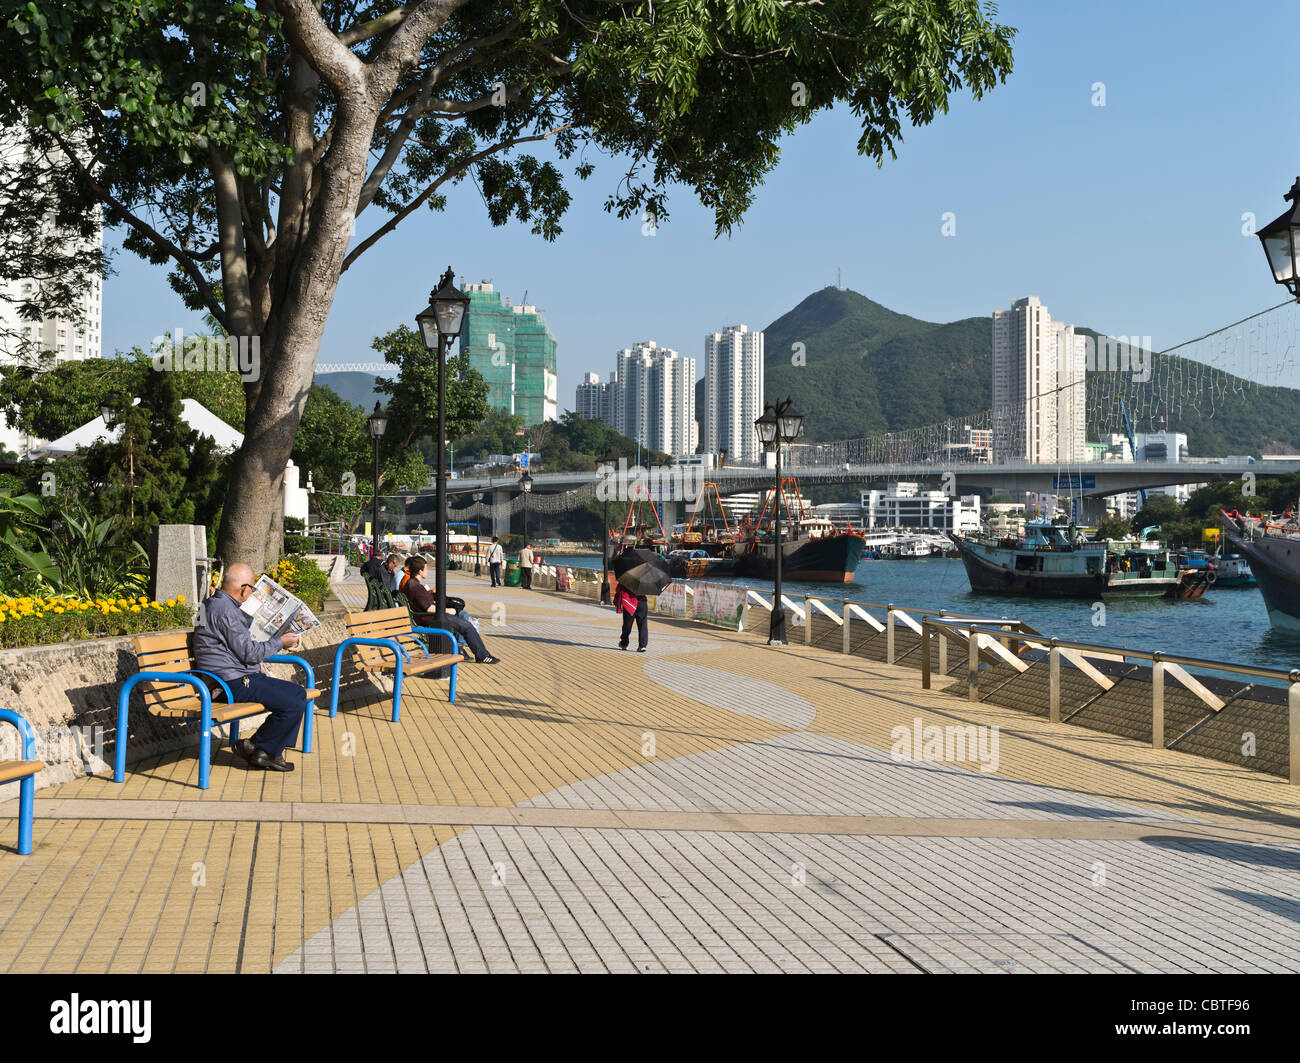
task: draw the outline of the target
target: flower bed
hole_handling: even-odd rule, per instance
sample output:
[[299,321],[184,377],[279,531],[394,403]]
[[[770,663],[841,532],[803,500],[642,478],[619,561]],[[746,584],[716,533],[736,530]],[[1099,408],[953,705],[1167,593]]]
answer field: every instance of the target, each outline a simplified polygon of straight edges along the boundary
[[151,601],[145,597],[82,599],[71,597],[11,597],[0,594],[0,648],[5,649],[166,630],[191,626],[193,619],[191,608],[182,595],[164,602]]
[[285,555],[269,574],[272,579],[301,600],[313,611],[319,613],[323,607],[329,591],[329,577],[315,562],[299,556]]

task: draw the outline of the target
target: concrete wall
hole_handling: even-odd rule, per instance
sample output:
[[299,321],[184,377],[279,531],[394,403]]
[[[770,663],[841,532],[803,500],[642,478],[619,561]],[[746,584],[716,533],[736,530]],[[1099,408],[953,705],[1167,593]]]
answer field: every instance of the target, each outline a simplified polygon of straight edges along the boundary
[[[129,636],[0,651],[0,706],[21,713],[38,733],[37,757],[48,765],[36,778],[38,788],[64,782],[83,775],[110,774],[117,743],[117,697],[123,682],[138,670]],[[145,710],[138,689],[132,693],[129,720],[128,764],[177,750],[185,750],[198,757],[198,721],[156,717]],[[342,616],[325,618],[292,652],[307,659],[316,671],[316,687],[323,692],[318,704],[328,704],[334,649],[345,635]],[[392,679],[373,678],[345,667],[340,694],[341,706],[392,692]],[[0,723],[0,759],[17,759],[21,753],[15,728]],[[274,663],[268,667],[277,677],[302,681],[301,669]],[[241,720],[241,734],[250,735],[265,717]],[[215,734],[226,736],[226,727],[213,728]]]

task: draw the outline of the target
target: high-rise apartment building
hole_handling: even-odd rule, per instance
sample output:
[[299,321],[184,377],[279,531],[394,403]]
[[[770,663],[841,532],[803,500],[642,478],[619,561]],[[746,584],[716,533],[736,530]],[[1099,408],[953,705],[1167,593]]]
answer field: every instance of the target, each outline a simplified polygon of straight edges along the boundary
[[609,424],[622,434],[639,442],[641,446],[675,455],[687,455],[694,452],[697,442],[695,423],[695,359],[681,356],[676,350],[660,347],[653,341],[643,341],[617,352],[617,368],[612,381]]
[[[19,315],[19,307],[26,303],[41,304],[40,281],[32,277],[0,282],[0,365],[10,365],[52,354],[56,362],[102,357],[102,280],[98,274],[88,277],[78,302],[77,314],[66,317],[52,315],[30,320]],[[0,169],[16,173],[24,163],[31,164],[34,160],[31,150],[6,137],[0,140]],[[23,456],[30,447],[40,442],[11,428],[0,417],[0,446]],[[66,247],[67,252],[102,249],[102,221],[97,217],[93,235],[88,242]]]
[[705,339],[705,404],[703,434],[704,448],[715,455],[725,449],[730,462],[758,464],[762,456],[753,423],[762,415],[764,398],[764,334],[760,331],[750,331],[744,324],[727,327],[723,332],[709,334]]
[[556,360],[556,341],[534,305],[510,305],[488,282],[462,284],[462,289],[469,297],[462,341],[472,366],[482,374],[489,387],[488,402],[492,409],[521,416],[528,426],[556,419],[558,412],[558,378]]
[[611,373],[609,381],[602,382],[597,373],[586,373],[582,382],[577,386],[574,411],[578,416],[612,425],[612,403],[616,386],[617,373]]
[[1013,301],[1011,308],[994,312],[992,325],[994,449],[995,461],[1023,460],[1039,463],[1075,463],[1086,460],[1085,417],[1085,376],[1086,348],[1084,338],[1076,335],[1072,326],[1052,322],[1049,311],[1036,296]]

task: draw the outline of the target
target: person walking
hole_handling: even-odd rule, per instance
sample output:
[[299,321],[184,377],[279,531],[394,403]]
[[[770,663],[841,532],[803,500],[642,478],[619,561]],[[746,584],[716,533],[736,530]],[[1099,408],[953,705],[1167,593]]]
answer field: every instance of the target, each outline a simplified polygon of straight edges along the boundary
[[628,650],[632,624],[635,619],[638,633],[638,643],[637,652],[645,652],[648,644],[648,601],[644,595],[634,595],[620,584],[615,593],[614,606],[622,616],[622,630],[619,645],[620,650]]
[[530,542],[525,544],[519,555],[519,561],[521,572],[521,589],[531,589],[532,572],[534,565],[534,556]]
[[492,587],[502,586],[502,567],[504,560],[504,550],[499,541],[499,537],[493,535],[492,543],[487,555]]

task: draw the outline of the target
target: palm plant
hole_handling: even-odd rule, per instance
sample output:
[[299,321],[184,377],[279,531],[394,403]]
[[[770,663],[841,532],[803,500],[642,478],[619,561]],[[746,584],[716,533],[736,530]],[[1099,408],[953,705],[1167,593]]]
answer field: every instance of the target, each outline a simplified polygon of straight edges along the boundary
[[138,594],[146,586],[147,554],[138,542],[131,538],[129,529],[119,519],[95,517],[81,502],[69,502],[60,508],[44,537],[46,549],[59,567],[58,590],[91,598],[114,597],[124,594]]

